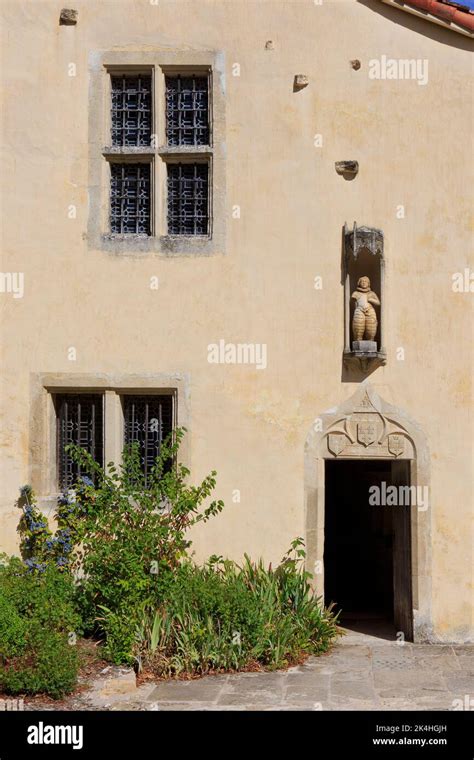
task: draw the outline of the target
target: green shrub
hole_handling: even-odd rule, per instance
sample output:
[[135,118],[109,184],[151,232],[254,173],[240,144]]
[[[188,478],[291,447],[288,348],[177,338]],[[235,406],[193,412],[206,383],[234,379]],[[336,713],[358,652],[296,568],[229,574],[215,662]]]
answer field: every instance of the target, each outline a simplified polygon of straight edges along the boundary
[[[3,585],[6,589],[3,614],[0,606],[0,627],[15,606],[12,625],[18,629],[18,649],[3,664],[3,681],[10,689],[25,690],[27,683],[55,694],[71,687],[75,656],[63,656],[63,670],[53,656],[52,639],[63,652],[68,631],[77,631],[79,623],[73,604],[74,598],[86,630],[103,638],[103,653],[116,664],[138,662],[140,667],[150,668],[160,675],[202,674],[214,671],[261,667],[273,669],[301,661],[306,655],[324,652],[337,634],[337,619],[316,599],[303,566],[304,551],[301,539],[296,539],[278,567],[274,569],[246,558],[243,566],[214,556],[204,567],[198,567],[189,559],[189,529],[198,522],[205,522],[223,509],[222,501],[209,501],[216,482],[214,470],[197,486],[188,485],[189,470],[176,460],[184,430],[177,430],[173,441],[166,441],[147,480],[141,471],[139,447],[135,444],[125,451],[120,469],[109,464],[106,470],[95,463],[88,453],[77,447],[69,447],[70,454],[91,477],[83,477],[59,500],[57,514],[58,529],[53,536],[35,506],[31,489],[23,491],[28,503],[24,510],[22,527],[28,571],[20,562],[4,575]],[[51,679],[47,682],[43,662],[50,662]],[[38,638],[37,622],[45,626],[44,640]],[[31,618],[22,638],[20,629],[24,618]],[[32,652],[33,639],[38,643],[38,652]],[[14,637],[7,624],[11,648]],[[22,580],[12,584],[12,573]],[[76,578],[76,590],[72,582],[72,573]]]
[[19,614],[13,603],[4,595],[0,588],[0,662],[6,658],[13,657],[23,650],[25,643],[25,634],[26,626],[25,621]]
[[28,694],[45,693],[55,698],[59,698],[72,691],[77,681],[78,661],[77,648],[70,645],[66,634],[45,627],[37,620],[33,619],[28,623],[25,644],[22,653],[13,658],[8,658],[0,667],[0,690],[13,694],[23,693]]
[[68,633],[73,632],[79,633],[81,627],[81,620],[74,606],[76,591],[72,577],[52,566],[47,566],[44,570],[31,572],[28,567],[17,557],[12,557],[0,566],[0,594],[12,603],[20,616],[34,618],[44,625],[55,630]]
[[222,510],[224,504],[217,499],[204,506],[215,486],[215,472],[210,473],[197,487],[186,483],[190,471],[176,460],[184,429],[175,432],[175,442],[165,442],[154,467],[146,481],[141,470],[138,445],[133,445],[124,451],[122,466],[118,469],[109,464],[107,472],[79,447],[70,447],[70,453],[81,465],[81,470],[93,476],[96,485],[80,483],[75,488],[75,498],[59,508],[62,529],[68,529],[71,542],[74,547],[72,569],[80,573],[78,601],[87,629],[107,637],[106,650],[115,661],[127,661],[131,649],[120,642],[121,637],[130,641],[146,606],[155,604],[162,592],[163,578],[181,563],[191,545],[186,531],[198,522],[205,522]]
[[102,608],[102,616],[97,619],[100,624],[100,631],[105,635],[105,639],[103,649],[103,655],[112,661],[116,664],[126,664],[131,665],[134,661],[134,647],[138,622],[143,614],[143,609],[140,605],[140,607],[111,610]]
[[43,692],[57,698],[72,690],[76,681],[78,668],[77,649],[74,645],[80,629],[80,619],[73,605],[75,591],[72,577],[53,566],[33,571],[17,558],[4,559],[0,567],[0,690],[13,694]]
[[277,569],[265,568],[262,562],[254,563],[247,557],[243,566],[215,558],[202,568],[185,561],[168,582],[165,597],[158,609],[146,611],[139,627],[135,647],[136,658],[141,667],[152,667],[159,675],[200,674],[221,670],[238,670],[257,665],[270,669],[285,667],[300,661],[306,656],[326,651],[337,634],[337,620],[330,610],[323,608],[311,588],[308,575],[301,566],[304,556],[301,539],[297,539]]

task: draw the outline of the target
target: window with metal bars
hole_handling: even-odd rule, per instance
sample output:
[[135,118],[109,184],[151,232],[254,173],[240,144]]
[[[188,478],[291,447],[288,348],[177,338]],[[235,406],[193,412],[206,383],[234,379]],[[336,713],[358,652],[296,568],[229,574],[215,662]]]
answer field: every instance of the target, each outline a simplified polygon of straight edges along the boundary
[[167,167],[168,177],[167,181],[168,197],[168,235],[209,235],[209,163],[188,162],[190,163],[168,163]]
[[133,442],[138,442],[142,469],[146,482],[155,464],[156,458],[160,452],[162,444],[173,430],[173,397],[169,395],[131,396],[126,394],[123,398],[124,418],[124,434],[125,444],[129,445]]
[[166,90],[166,134],[168,146],[196,146],[209,145],[210,139],[209,116],[209,80],[207,76],[187,75],[178,74],[165,76]]
[[119,75],[111,75],[111,129],[112,145],[117,146],[146,146],[150,145],[152,129],[152,80],[151,75],[140,74],[136,75],[123,74]]
[[74,461],[66,449],[67,445],[75,444],[89,452],[96,462],[103,466],[103,396],[99,394],[58,394],[55,398],[57,429],[57,450],[58,480],[60,488],[65,489],[72,487],[81,475],[86,475],[94,479],[88,472],[83,472],[80,465]]
[[150,163],[119,163],[111,162],[110,167],[111,177],[110,200],[110,228],[112,233],[123,234],[142,234],[151,235],[150,190]]

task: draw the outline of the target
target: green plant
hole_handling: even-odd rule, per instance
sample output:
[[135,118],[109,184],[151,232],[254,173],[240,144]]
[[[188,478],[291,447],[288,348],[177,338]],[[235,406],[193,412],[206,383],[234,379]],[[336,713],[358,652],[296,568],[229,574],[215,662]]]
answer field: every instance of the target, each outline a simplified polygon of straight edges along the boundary
[[0,690],[13,694],[23,693],[28,694],[45,693],[55,698],[59,698],[72,691],[76,683],[78,666],[78,658],[76,646],[71,646],[66,635],[48,628],[43,627],[37,620],[32,620],[27,627],[25,642],[21,652],[13,658],[9,658],[0,665]]
[[176,459],[185,429],[180,429],[162,447],[154,467],[145,480],[141,467],[139,447],[135,444],[124,451],[122,467],[117,468],[111,463],[105,471],[87,453],[78,447],[69,447],[70,454],[81,466],[81,470],[94,477],[95,486],[82,481],[78,483],[67,505],[61,504],[57,514],[63,528],[68,530],[73,548],[71,569],[79,574],[78,602],[88,629],[106,637],[105,651],[116,662],[130,661],[135,630],[146,607],[154,604],[163,594],[170,577],[190,548],[188,530],[197,523],[205,522],[223,509],[222,501],[214,500],[206,504],[215,486],[215,472],[211,472],[198,486],[188,485],[189,470]]
[[76,591],[72,577],[60,571],[53,566],[46,567],[41,573],[30,573],[27,567],[17,556],[6,559],[0,566],[0,596],[13,604],[17,612],[21,617],[34,618],[42,625],[64,633],[79,632],[81,628],[81,620],[75,608],[75,601]]
[[18,531],[20,535],[20,548],[21,554],[26,564],[30,570],[36,570],[40,571],[44,570],[45,565],[44,561],[47,553],[47,542],[51,540],[52,533],[48,526],[47,519],[36,506],[36,498],[31,486],[25,485],[20,490],[20,497],[18,501],[18,505],[22,510],[22,514],[18,526]]
[[337,619],[329,609],[324,609],[309,584],[310,575],[303,570],[304,551],[301,539],[296,539],[278,567],[274,570],[261,562],[253,563],[247,556],[243,565],[213,557],[203,568],[185,560],[174,573],[159,608],[145,610],[138,628],[135,645],[135,655],[140,667],[151,668],[160,675],[203,674],[211,671],[244,669],[258,665],[270,669],[285,667],[309,655],[326,651],[337,634]]
[[[31,572],[43,572],[47,565],[53,565],[61,570],[68,570],[72,548],[72,536],[73,528],[70,523],[72,514],[78,511],[71,504],[75,502],[74,492],[69,492],[59,497],[56,515],[56,530],[54,534],[49,527],[46,518],[36,505],[36,496],[30,485],[25,485],[20,490],[18,505],[22,510],[22,515],[19,522],[18,529],[20,536],[20,549],[21,555],[26,565]],[[83,488],[85,484],[81,484],[79,488]]]
[[33,572],[17,557],[7,558],[3,556],[0,565],[0,689],[9,693],[31,693],[44,692],[56,698],[71,690],[76,682],[78,661],[75,643],[82,624],[73,604],[75,592],[72,578],[52,565],[44,567],[40,572]]
[[0,590],[0,662],[8,658],[13,657],[21,652],[24,648],[26,627],[24,619],[20,616],[15,606]]

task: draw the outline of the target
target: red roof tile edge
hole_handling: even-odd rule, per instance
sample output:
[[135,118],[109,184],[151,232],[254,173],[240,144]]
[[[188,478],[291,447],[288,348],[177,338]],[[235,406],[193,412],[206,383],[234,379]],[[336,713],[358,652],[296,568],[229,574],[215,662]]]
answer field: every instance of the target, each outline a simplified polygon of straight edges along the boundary
[[467,29],[474,33],[474,14],[453,3],[448,5],[437,0],[404,0],[406,4],[420,10],[425,11],[449,23],[454,23]]

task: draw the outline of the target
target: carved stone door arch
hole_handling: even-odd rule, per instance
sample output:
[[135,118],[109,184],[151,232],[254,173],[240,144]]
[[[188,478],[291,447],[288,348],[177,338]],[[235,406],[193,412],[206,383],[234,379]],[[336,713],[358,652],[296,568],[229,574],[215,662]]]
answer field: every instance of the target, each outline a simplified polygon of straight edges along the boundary
[[[429,453],[425,435],[417,423],[403,410],[387,403],[378,395],[368,381],[364,381],[350,398],[335,408],[330,409],[316,419],[306,440],[305,451],[305,521],[308,570],[314,575],[314,584],[318,595],[324,597],[325,476],[325,461],[329,459],[383,459],[395,461],[401,459],[410,461],[411,487],[427,487],[426,493],[430,494]],[[415,642],[432,640],[431,590],[431,500],[419,507],[415,502],[410,508],[411,528],[412,586],[413,612],[413,632]]]

